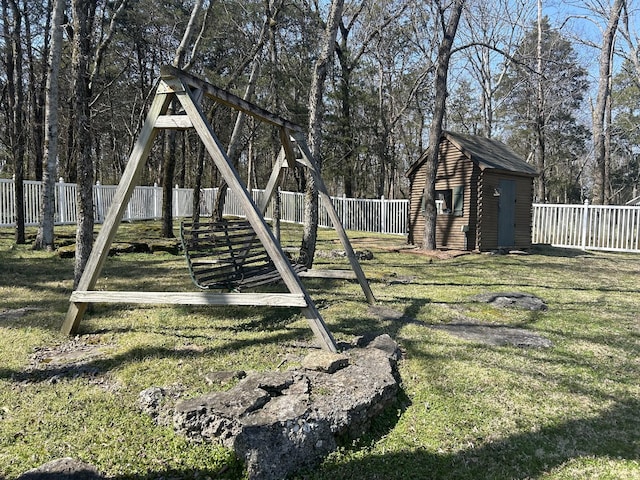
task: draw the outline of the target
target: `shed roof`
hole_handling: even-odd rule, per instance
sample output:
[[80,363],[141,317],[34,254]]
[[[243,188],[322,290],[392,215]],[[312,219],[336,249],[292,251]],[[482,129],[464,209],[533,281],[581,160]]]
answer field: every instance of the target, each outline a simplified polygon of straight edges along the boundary
[[[481,169],[492,169],[534,176],[538,174],[536,168],[525,161],[517,154],[503,143],[497,140],[448,131],[444,131],[442,136],[452,143],[468,158],[479,165]],[[424,155],[407,172],[409,175],[424,162]]]

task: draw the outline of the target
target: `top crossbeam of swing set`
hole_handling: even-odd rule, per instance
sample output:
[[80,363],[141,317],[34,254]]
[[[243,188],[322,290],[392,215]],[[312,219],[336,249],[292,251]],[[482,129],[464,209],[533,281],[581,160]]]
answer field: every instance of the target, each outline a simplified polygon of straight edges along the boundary
[[[126,166],[105,219],[77,287],[70,297],[70,305],[61,330],[67,334],[75,333],[89,303],[121,303],[219,305],[243,305],[300,307],[321,347],[330,351],[337,351],[335,340],[314,303],[266,222],[263,214],[276,189],[284,166],[299,163],[308,169],[313,177],[324,205],[346,253],[353,271],[368,302],[373,303],[375,299],[331,200],[305,140],[302,127],[194,76],[170,66],[161,68],[160,80],[155,96]],[[194,128],[206,149],[228,186],[237,194],[247,218],[282,278],[288,293],[145,292],[98,291],[94,289],[123,215],[157,133],[163,129],[183,129]],[[257,207],[219,141],[199,104],[203,96],[254,117],[265,123],[279,127],[282,149],[265,190],[265,199]],[[176,100],[183,109],[179,114],[167,115],[169,104]]]
[[291,132],[304,132],[303,127],[294,123],[275,114],[232,93],[220,88],[201,79],[169,65],[161,66],[160,78],[165,79],[180,78],[184,84],[192,88],[196,91],[219,103],[240,111],[249,115],[265,123],[278,127],[285,128]]

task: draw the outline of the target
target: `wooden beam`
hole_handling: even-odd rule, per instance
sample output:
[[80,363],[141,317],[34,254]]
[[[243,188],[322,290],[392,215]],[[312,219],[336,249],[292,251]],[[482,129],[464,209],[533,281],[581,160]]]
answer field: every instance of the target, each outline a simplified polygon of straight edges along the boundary
[[110,303],[188,305],[243,306],[295,307],[303,308],[307,305],[304,295],[299,294],[273,293],[225,293],[203,292],[151,292],[129,291],[74,291],[71,295],[71,302],[82,303]]
[[169,65],[161,66],[160,74],[162,79],[178,78],[185,84],[199,90],[206,96],[218,102],[245,113],[269,124],[287,128],[288,130],[299,132],[303,131],[302,127],[239,97],[209,83],[188,73]]
[[155,128],[162,129],[188,129],[193,127],[192,123],[187,115],[162,115],[157,118],[155,125]]
[[292,135],[302,155],[301,159],[292,158],[291,161],[296,161],[302,164],[308,168],[314,179],[320,195],[323,201],[324,207],[328,214],[342,244],[354,272],[369,304],[375,304],[375,298],[364,273],[356,257],[350,242],[338,215],[334,207],[323,180],[316,166],[315,161],[307,145],[303,134],[295,131]]
[[280,184],[280,181],[282,177],[283,167],[287,165],[286,156],[283,148],[281,149],[274,166],[271,175],[265,188],[263,197],[259,205],[259,211],[264,216],[271,200],[277,189]]
[[[158,130],[154,127],[158,118],[167,111],[172,95],[157,93],[147,115],[146,119],[131,153],[111,204],[105,218],[77,287],[78,290],[90,290],[94,288],[108,254],[110,247],[130,198]],[[86,309],[86,304],[75,302],[71,302],[61,329],[62,333],[69,334],[75,333]],[[162,81],[157,89],[162,89]]]

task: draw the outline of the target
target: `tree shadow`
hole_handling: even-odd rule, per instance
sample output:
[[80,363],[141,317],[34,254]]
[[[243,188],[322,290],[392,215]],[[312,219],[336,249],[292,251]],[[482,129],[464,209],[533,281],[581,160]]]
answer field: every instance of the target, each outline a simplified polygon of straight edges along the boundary
[[[613,404],[610,408],[591,418],[572,419],[530,431],[517,433],[498,440],[478,439],[462,449],[451,452],[438,451],[410,445],[409,440],[401,449],[382,453],[370,451],[365,455],[348,455],[345,462],[330,459],[322,466],[313,470],[303,470],[289,478],[296,479],[366,480],[373,479],[398,480],[414,480],[435,479],[439,480],[472,479],[511,480],[538,478],[575,460],[586,459],[590,462],[638,461],[640,457],[640,401],[636,399],[624,399]],[[236,461],[217,470],[192,468],[165,468],[136,475],[122,475],[108,478],[115,480],[147,480],[163,478],[182,480],[200,478],[223,479],[244,479],[241,462]],[[398,416],[389,408],[373,428],[370,435],[362,438],[346,450],[367,448],[395,427]],[[105,477],[94,475],[78,477],[62,477],[58,474],[38,474],[37,480],[54,480],[78,478],[97,480]],[[36,480],[32,475],[24,480]]]
[[593,256],[593,253],[586,250],[571,248],[555,247],[548,244],[534,244],[528,252],[532,254],[552,257],[573,258],[586,257]]
[[19,383],[55,382],[83,378],[95,378],[106,374],[113,369],[120,368],[124,365],[143,361],[150,358],[181,360],[192,358],[196,356],[209,356],[214,357],[258,345],[269,343],[280,344],[295,341],[299,336],[300,331],[292,330],[272,335],[268,338],[240,339],[230,340],[217,347],[208,347],[200,350],[178,349],[163,347],[134,347],[124,352],[113,355],[104,354],[96,358],[52,364],[44,362],[41,366],[23,369],[12,369],[0,367],[0,379],[5,379]]
[[573,419],[557,425],[543,427],[534,431],[515,434],[496,441],[479,439],[478,444],[452,453],[439,453],[409,446],[404,451],[381,454],[371,454],[350,460],[345,464],[328,465],[317,478],[347,479],[368,478],[363,472],[376,472],[376,478],[392,479],[471,479],[490,478],[494,480],[503,480],[536,478],[575,459],[586,458],[608,461],[613,458],[624,460],[637,461],[640,457],[640,402],[636,399],[627,399],[615,403],[611,408],[592,418]]

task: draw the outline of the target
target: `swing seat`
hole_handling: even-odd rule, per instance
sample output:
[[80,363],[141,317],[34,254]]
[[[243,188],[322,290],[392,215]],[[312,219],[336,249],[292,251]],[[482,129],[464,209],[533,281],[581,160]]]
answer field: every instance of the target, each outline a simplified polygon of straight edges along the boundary
[[[245,220],[225,220],[219,221],[210,220],[202,222],[182,221],[180,229],[181,240],[191,277],[195,285],[202,289],[214,289],[232,291],[237,291],[280,282],[281,276],[250,223]],[[299,273],[307,269],[304,265],[292,263],[294,270]]]

